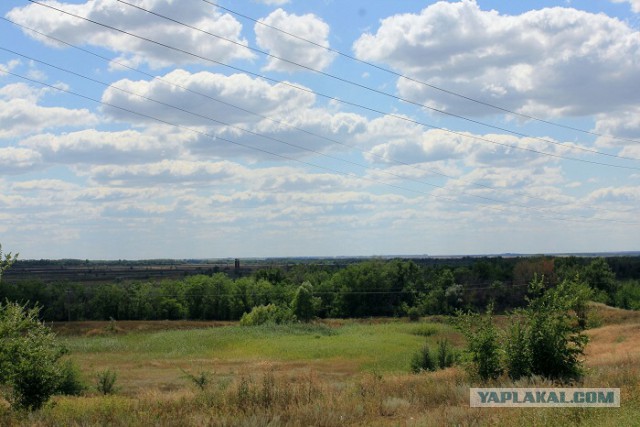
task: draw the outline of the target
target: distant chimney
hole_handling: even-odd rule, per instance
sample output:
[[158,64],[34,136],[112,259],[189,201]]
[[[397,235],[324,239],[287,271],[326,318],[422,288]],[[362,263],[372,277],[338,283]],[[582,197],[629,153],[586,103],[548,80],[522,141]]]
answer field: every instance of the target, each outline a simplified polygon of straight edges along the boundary
[[237,258],[236,257],[234,264],[234,269],[236,274],[239,273],[240,267],[240,260]]

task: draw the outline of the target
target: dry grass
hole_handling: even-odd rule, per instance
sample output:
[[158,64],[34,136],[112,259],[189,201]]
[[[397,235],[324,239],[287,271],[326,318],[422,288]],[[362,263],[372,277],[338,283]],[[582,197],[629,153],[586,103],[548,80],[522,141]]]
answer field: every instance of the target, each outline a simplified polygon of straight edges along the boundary
[[[0,425],[33,426],[231,426],[440,426],[444,425],[483,426],[521,425],[526,426],[616,426],[639,425],[640,413],[640,313],[622,313],[603,307],[597,307],[605,325],[587,332],[591,338],[586,355],[587,375],[579,387],[621,387],[622,408],[552,408],[538,409],[508,408],[469,408],[469,381],[465,371],[457,367],[436,372],[413,375],[394,369],[392,363],[381,370],[365,369],[359,354],[352,353],[337,357],[301,359],[291,356],[304,341],[313,352],[319,343],[340,353],[342,339],[354,345],[372,340],[379,343],[382,352],[394,352],[397,346],[424,342],[424,334],[414,334],[425,325],[403,323],[385,324],[378,319],[369,323],[333,322],[331,327],[354,333],[317,338],[312,334],[306,337],[268,336],[283,354],[277,358],[272,348],[248,358],[241,350],[200,352],[163,356],[149,344],[151,353],[145,355],[133,354],[131,349],[119,345],[125,337],[116,333],[111,337],[77,338],[78,343],[98,343],[110,351],[88,351],[72,354],[86,373],[112,366],[117,370],[122,388],[118,395],[103,397],[91,393],[82,397],[56,397],[52,405],[30,415],[12,413],[0,404]],[[180,372],[179,367],[193,373],[210,372],[213,380],[201,391]],[[538,379],[517,382],[501,379],[490,386],[551,386],[548,382]],[[457,342],[458,338],[446,324],[435,324],[427,339],[438,339],[445,335]],[[156,337],[166,339],[189,332],[161,333],[136,333],[132,337]],[[262,344],[258,337],[248,334],[246,340]],[[257,351],[253,344],[245,342],[246,351]],[[240,353],[243,357],[226,356]]]
[[85,321],[63,322],[53,322],[47,324],[60,336],[85,336],[108,335],[113,333],[152,332],[172,330],[183,330],[198,329],[233,325],[238,322],[214,321],[191,321],[183,320],[173,321],[166,320],[162,321],[119,321],[115,322],[103,321]]
[[605,325],[628,323],[640,323],[640,311],[626,310],[610,306],[600,303],[590,303],[590,317],[593,317],[596,322]]

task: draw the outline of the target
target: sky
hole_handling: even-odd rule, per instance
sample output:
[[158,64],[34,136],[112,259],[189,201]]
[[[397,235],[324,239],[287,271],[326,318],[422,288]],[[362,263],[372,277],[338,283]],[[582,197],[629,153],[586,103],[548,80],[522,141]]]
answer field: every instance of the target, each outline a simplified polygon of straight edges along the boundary
[[4,0],[0,6],[0,183],[0,242],[4,251],[19,252],[22,259],[118,259],[481,254],[640,251],[640,0],[546,1],[238,0]]

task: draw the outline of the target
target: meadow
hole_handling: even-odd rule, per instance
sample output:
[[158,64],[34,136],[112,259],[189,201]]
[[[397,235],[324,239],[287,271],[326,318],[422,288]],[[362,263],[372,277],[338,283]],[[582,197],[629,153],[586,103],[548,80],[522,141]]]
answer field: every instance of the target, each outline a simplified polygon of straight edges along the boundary
[[[400,425],[404,426],[467,425],[576,425],[603,426],[638,425],[640,418],[640,313],[596,305],[594,316],[598,327],[588,330],[591,340],[586,353],[587,375],[579,385],[587,387],[621,387],[622,408],[493,409],[469,407],[469,387],[475,385],[461,366],[420,374],[409,374],[410,357],[426,342],[434,346],[438,340],[446,338],[459,349],[465,341],[445,317],[430,317],[414,323],[404,319],[330,320],[311,324],[244,327],[228,322],[91,322],[53,325],[70,351],[68,357],[77,363],[89,388],[81,397],[56,397],[41,410],[31,413],[15,413],[0,405],[0,425],[77,426],[102,425],[116,426],[287,425]],[[95,388],[96,374],[107,369],[117,373],[115,394],[100,395]],[[493,386],[551,386],[544,379],[531,379],[515,383],[502,377]]]

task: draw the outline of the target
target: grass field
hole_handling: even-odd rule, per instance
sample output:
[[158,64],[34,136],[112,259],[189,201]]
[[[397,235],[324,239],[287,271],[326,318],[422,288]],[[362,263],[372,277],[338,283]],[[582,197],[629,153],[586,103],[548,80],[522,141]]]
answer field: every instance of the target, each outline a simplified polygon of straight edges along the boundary
[[[434,425],[568,425],[613,426],[640,425],[640,313],[596,306],[595,317],[602,326],[589,330],[591,341],[587,348],[587,375],[581,385],[588,387],[621,387],[622,408],[485,409],[469,407],[469,378],[460,366],[432,373],[408,374],[411,356],[426,341],[432,344],[445,337],[458,347],[463,345],[462,336],[450,325],[435,318],[415,324],[403,320],[335,321],[301,326],[241,327],[236,325],[195,322],[98,322],[54,325],[71,351],[69,357],[78,364],[88,384],[93,385],[96,372],[109,368],[116,372],[118,391],[115,395],[101,396],[92,388],[81,397],[56,397],[50,405],[32,414],[17,414],[0,405],[0,425],[70,426],[101,425],[125,426],[276,425],[405,425],[409,426]],[[515,384],[507,379],[501,379],[492,386],[550,386],[542,380],[522,381]],[[210,381],[201,391],[184,372],[198,375],[205,372]]]

